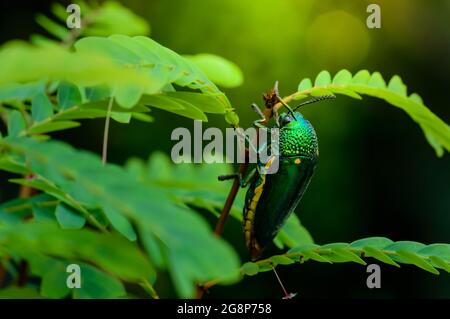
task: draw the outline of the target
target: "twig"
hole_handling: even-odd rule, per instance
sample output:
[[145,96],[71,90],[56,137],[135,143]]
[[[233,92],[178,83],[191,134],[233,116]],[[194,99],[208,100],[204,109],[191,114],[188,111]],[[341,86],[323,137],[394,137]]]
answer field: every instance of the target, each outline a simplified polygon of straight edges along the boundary
[[102,163],[105,165],[107,161],[108,142],[109,130],[111,114],[112,107],[114,98],[112,94],[109,101],[105,122],[102,150]]
[[[216,236],[220,237],[223,231],[223,229],[227,220],[234,201],[240,188],[240,184],[239,179],[234,179],[232,186],[228,195],[220,216],[218,221],[216,225],[215,232],[214,232]],[[244,176],[247,171],[249,162],[247,160],[243,163],[239,165],[239,175]],[[246,159],[248,158],[248,151],[246,151]]]
[[[113,92],[110,98],[107,111],[105,122],[103,141],[102,152],[102,161],[103,165],[106,165],[107,161],[108,143],[109,131],[110,121],[112,109],[114,98],[114,92]],[[144,279],[140,284],[151,296],[154,299],[159,299],[159,296],[154,288],[150,283],[148,280]]]

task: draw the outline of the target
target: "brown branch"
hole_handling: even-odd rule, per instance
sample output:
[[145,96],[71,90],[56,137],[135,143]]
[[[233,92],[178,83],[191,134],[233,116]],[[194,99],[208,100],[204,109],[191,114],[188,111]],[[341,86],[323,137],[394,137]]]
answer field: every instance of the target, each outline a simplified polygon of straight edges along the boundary
[[[218,221],[216,225],[215,232],[214,232],[216,236],[220,237],[223,231],[223,229],[227,220],[231,209],[240,187],[240,183],[238,179],[235,179],[227,197],[226,201]],[[239,165],[239,173],[242,177],[246,174],[248,167],[248,162],[247,160],[243,163]],[[246,151],[246,159],[248,158],[248,151]]]

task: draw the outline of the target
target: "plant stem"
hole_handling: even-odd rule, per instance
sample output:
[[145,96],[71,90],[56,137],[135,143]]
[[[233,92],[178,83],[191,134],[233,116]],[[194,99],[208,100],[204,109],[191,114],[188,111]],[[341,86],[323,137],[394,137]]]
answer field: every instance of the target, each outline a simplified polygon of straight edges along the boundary
[[114,98],[113,95],[112,95],[109,101],[107,112],[105,120],[104,134],[103,137],[102,156],[102,163],[106,165],[107,160],[108,142],[109,130],[111,114],[112,107]]
[[[109,131],[110,121],[112,109],[114,98],[114,91],[110,98],[107,111],[105,122],[103,141],[102,152],[102,161],[103,165],[106,165],[107,161],[108,141]],[[159,297],[157,293],[153,287],[148,281],[149,280],[144,279],[140,284],[151,296],[151,297],[155,299],[159,299]]]

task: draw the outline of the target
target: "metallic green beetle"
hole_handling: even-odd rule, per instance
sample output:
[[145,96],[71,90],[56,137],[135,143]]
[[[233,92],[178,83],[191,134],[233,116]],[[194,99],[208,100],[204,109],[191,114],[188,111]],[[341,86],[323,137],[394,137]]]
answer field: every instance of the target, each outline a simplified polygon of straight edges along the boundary
[[[274,174],[265,174],[261,172],[261,167],[269,168],[272,163],[273,157],[266,163],[257,163],[257,169],[250,172],[244,177],[235,174],[232,176],[240,178],[242,188],[251,183],[245,198],[243,225],[246,244],[253,260],[259,258],[265,248],[275,237],[300,201],[309,184],[317,163],[319,152],[317,135],[312,125],[300,113],[294,111],[300,106],[326,99],[334,98],[334,96],[323,96],[315,98],[301,104],[293,110],[277,95],[278,100],[288,108],[289,112],[275,115],[276,125],[279,129],[279,146],[278,171]],[[267,128],[260,123],[265,119],[260,109],[253,103],[253,107],[262,119],[253,123],[261,129]],[[231,178],[231,176],[220,176],[220,180]]]

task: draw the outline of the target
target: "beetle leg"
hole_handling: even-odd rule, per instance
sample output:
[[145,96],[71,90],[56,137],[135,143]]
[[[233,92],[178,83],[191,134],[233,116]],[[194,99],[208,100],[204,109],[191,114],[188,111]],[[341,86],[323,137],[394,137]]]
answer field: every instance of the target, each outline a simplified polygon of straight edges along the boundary
[[255,175],[256,171],[256,169],[252,169],[251,171],[246,173],[245,176],[243,176],[239,173],[235,173],[227,175],[222,175],[218,176],[218,180],[221,181],[223,181],[237,178],[239,181],[240,187],[245,188],[249,183]]
[[221,181],[223,181],[237,178],[241,180],[241,175],[238,173],[231,173],[233,174],[223,175],[218,176],[218,180]]
[[244,177],[241,177],[240,184],[241,187],[245,188],[252,180],[255,176],[257,171],[256,168],[253,168],[253,169],[247,172]]
[[253,144],[253,143],[248,136],[243,133],[238,129],[237,128],[237,133],[242,139],[246,140],[249,144],[249,145],[255,153],[258,153],[258,151],[254,145]]
[[261,129],[267,130],[267,127],[263,124],[261,124],[267,120],[261,110],[256,103],[252,103],[251,106],[254,111],[260,116],[260,119],[257,120],[253,122],[253,125],[258,128]]

